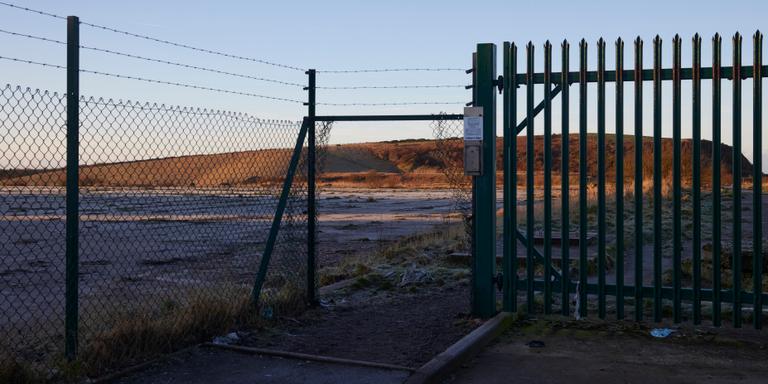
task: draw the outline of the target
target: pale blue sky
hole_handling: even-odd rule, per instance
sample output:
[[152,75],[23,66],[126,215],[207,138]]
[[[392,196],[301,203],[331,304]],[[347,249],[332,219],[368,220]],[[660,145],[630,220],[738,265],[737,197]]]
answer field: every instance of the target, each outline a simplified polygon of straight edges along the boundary
[[[613,68],[613,42],[618,36],[630,40],[639,35],[645,39],[645,63],[651,65],[653,35],[660,34],[664,40],[664,63],[670,63],[672,37],[678,32],[684,39],[684,64],[690,63],[690,36],[699,31],[704,39],[704,66],[709,65],[709,40],[716,31],[724,34],[723,65],[730,65],[730,38],[736,30],[745,34],[743,63],[751,64],[751,33],[764,26],[768,2],[751,0],[740,1],[737,6],[721,1],[462,1],[182,1],[10,0],[10,2],[63,15],[77,15],[84,21],[201,47],[307,68],[332,69],[427,67],[467,68],[476,43],[514,41],[522,47],[531,39],[537,44],[537,66],[542,62],[541,46],[547,38],[555,42],[555,67],[559,67],[559,42],[567,37],[571,42],[571,62],[575,70],[578,39],[585,38],[590,42],[590,67],[595,65],[595,41],[602,36],[608,40],[608,68]],[[300,120],[306,110],[300,105],[108,78],[83,74],[81,92],[88,95],[224,109],[248,113],[265,118]],[[299,83],[306,81],[303,72],[213,56],[145,41],[83,26],[80,31],[82,44],[229,71]],[[83,51],[80,63],[84,68],[304,100],[306,94],[299,88],[286,87]],[[320,90],[317,102],[467,101],[470,93],[462,88],[415,90]],[[456,72],[381,73],[352,75],[319,74],[318,85],[463,84],[470,82],[467,74]],[[0,6],[0,29],[65,40],[65,21]],[[55,90],[64,90],[63,71],[0,61],[0,79],[3,83]],[[429,128],[409,123],[369,128],[340,124],[333,140],[338,142],[430,136]],[[64,47],[0,34],[0,56],[25,58],[64,65]],[[318,107],[320,114],[461,112],[461,105],[398,107]],[[744,152],[751,153],[751,106],[745,106]],[[725,141],[729,142],[730,97],[723,97]],[[744,83],[745,104],[751,103],[751,80]],[[684,99],[684,123],[688,124],[689,99]],[[632,63],[632,46],[627,44],[625,62]],[[609,107],[609,132],[614,128]],[[724,93],[731,91],[728,82],[724,82]],[[684,88],[684,97],[689,97],[689,88]]]

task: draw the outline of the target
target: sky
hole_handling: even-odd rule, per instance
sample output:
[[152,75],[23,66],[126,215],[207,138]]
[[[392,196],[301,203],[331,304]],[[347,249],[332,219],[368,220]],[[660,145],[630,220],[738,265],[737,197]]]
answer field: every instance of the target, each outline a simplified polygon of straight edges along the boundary
[[[519,47],[520,72],[523,68],[524,45],[532,40],[536,47],[537,70],[541,70],[543,42],[550,40],[554,43],[554,67],[559,68],[559,47],[564,38],[571,42],[571,70],[576,70],[579,39],[584,38],[590,45],[589,68],[596,66],[595,43],[601,36],[607,40],[608,69],[613,68],[614,42],[617,37],[626,39],[625,63],[633,63],[631,40],[640,35],[645,41],[645,65],[650,68],[652,57],[652,38],[657,34],[664,38],[663,57],[665,67],[671,65],[671,38],[677,33],[683,37],[683,65],[690,65],[690,38],[697,32],[703,36],[703,65],[710,64],[710,38],[719,31],[723,37],[723,64],[731,65],[731,37],[736,30],[744,34],[743,65],[752,64],[752,33],[763,26],[768,9],[767,1],[745,0],[734,6],[722,1],[514,1],[268,1],[188,1],[5,0],[12,3],[61,15],[77,15],[82,21],[203,48],[297,67],[324,70],[348,70],[378,68],[468,68],[477,43],[515,42]],[[81,94],[89,96],[244,112],[265,119],[301,120],[307,109],[299,103],[271,100],[84,74],[81,78]],[[307,82],[303,71],[232,59],[135,38],[82,25],[80,44],[229,72],[301,84]],[[81,67],[87,69],[304,101],[307,93],[300,88],[182,68],[83,50],[81,54]],[[318,114],[462,113],[462,103],[471,100],[470,92],[460,87],[429,89],[318,90],[318,103],[364,103],[451,102],[444,105],[380,106],[340,106],[318,105]],[[318,86],[463,85],[472,81],[463,71],[412,71],[346,74],[318,73]],[[338,124],[331,137],[333,142],[368,141],[432,136],[428,124],[347,124]],[[0,6],[0,29],[65,41],[66,21]],[[65,90],[64,71],[0,60],[0,81],[7,84],[58,91]],[[0,33],[0,55],[62,65],[66,63],[64,46]],[[744,152],[751,158],[751,80],[744,81]],[[723,141],[730,143],[730,84],[723,82]],[[690,85],[683,85],[683,134],[690,137]],[[594,88],[590,88],[590,130],[595,130]],[[671,113],[664,104],[665,137],[670,134]],[[650,99],[646,99],[646,132],[651,133]],[[708,117],[708,86],[705,81],[703,114]],[[554,121],[559,121],[559,100],[554,100]],[[608,132],[613,130],[612,108],[608,108]],[[703,136],[709,138],[709,122],[705,117]],[[576,99],[572,100],[572,118],[577,118]],[[608,104],[612,103],[612,85],[608,86]],[[647,82],[645,95],[650,98],[651,84]],[[664,89],[667,102],[672,92],[668,87]],[[632,104],[629,88],[626,105]],[[632,130],[628,117],[625,130]]]

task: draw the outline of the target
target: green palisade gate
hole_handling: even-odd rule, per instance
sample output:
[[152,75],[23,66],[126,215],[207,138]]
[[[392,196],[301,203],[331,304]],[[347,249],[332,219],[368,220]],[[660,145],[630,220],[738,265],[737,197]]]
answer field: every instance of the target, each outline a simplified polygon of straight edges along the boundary
[[[518,73],[516,44],[504,44],[504,222],[504,310],[550,313],[556,311],[566,316],[631,317],[640,322],[650,313],[656,323],[668,316],[675,324],[687,321],[722,326],[724,306],[730,311],[729,325],[740,327],[747,317],[755,328],[761,328],[766,295],[763,288],[764,262],[762,252],[762,84],[766,69],[762,61],[763,36],[758,30],[753,37],[752,65],[742,65],[742,37],[738,33],[733,37],[731,62],[723,66],[720,35],[713,36],[711,66],[703,66],[700,35],[691,38],[691,68],[683,67],[684,39],[675,35],[670,44],[671,67],[662,65],[665,48],[659,35],[652,40],[653,61],[651,67],[643,67],[643,41],[638,37],[634,42],[633,67],[625,68],[624,41],[616,39],[614,69],[607,70],[605,40],[597,40],[595,69],[589,68],[589,45],[584,39],[579,43],[578,70],[571,70],[568,40],[561,44],[561,72],[552,72],[552,55],[550,42],[544,43],[542,72],[535,72],[535,44],[526,44],[525,72]],[[702,83],[711,82],[711,121],[712,180],[702,180],[703,166],[702,133]],[[722,80],[732,83],[732,149],[729,159],[722,159]],[[518,231],[517,168],[517,136],[525,131],[525,217]],[[578,170],[572,165],[570,86],[577,87]],[[742,125],[742,82],[752,80],[752,130]],[[745,236],[743,190],[752,183],[751,247],[741,245]],[[752,174],[744,178],[742,164],[742,139],[754,142]],[[556,161],[560,160],[560,213],[553,209],[552,173]],[[626,81],[632,82],[634,111],[628,126],[624,110]],[[644,121],[643,84],[652,87],[651,121]],[[684,103],[691,105],[691,138],[683,137]],[[723,187],[728,187],[733,198],[730,217],[723,218]],[[613,125],[606,121],[606,105],[611,89],[615,97]],[[552,104],[560,96],[560,130],[552,126]],[[578,177],[577,209],[571,212],[571,177]],[[541,131],[543,148],[536,148],[535,121],[541,111],[543,124]],[[524,120],[517,124],[518,91],[525,103]],[[543,185],[539,196],[534,176],[537,164],[542,167]],[[733,183],[724,181],[721,172],[725,160],[729,160]],[[524,268],[518,263],[517,241],[526,248]],[[525,289],[526,307],[516,307],[518,290]],[[684,82],[691,81],[691,100],[683,100]],[[590,83],[595,83],[595,107],[588,104]],[[608,186],[610,171],[614,171],[615,193],[611,196]],[[578,260],[572,264],[570,245],[578,248]],[[570,242],[573,231],[578,231],[578,246]],[[626,170],[625,158],[632,160],[634,171]],[[606,223],[612,212],[616,218],[614,227]],[[552,234],[559,234],[561,252],[552,251],[559,247]],[[633,129],[632,138],[625,138],[625,128]],[[732,250],[728,258],[723,257],[724,246]],[[702,229],[704,224],[712,224],[711,233]],[[703,209],[705,201],[711,201],[711,210]],[[723,237],[725,225],[733,237]],[[732,272],[727,281],[722,278],[727,269]],[[590,213],[592,195],[597,209]],[[671,124],[664,118],[663,112],[671,114]],[[650,205],[650,219],[642,220]],[[643,149],[650,150],[650,159],[643,155]],[[702,193],[712,187],[711,198]],[[560,134],[559,152],[554,139]],[[644,137],[646,122],[651,135]],[[690,139],[690,153],[683,143]],[[612,128],[616,138],[608,142]],[[597,164],[586,163],[594,155]],[[536,306],[540,294],[543,308]],[[755,257],[745,258],[744,250]],[[635,149],[624,149],[630,142]],[[690,188],[682,184],[690,179]]]

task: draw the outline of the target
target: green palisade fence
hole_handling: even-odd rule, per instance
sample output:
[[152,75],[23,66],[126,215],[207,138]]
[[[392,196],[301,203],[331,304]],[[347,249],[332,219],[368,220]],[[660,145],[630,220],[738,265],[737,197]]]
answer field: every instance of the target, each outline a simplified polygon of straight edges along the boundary
[[[667,47],[658,35],[652,40],[653,60],[650,68],[643,66],[643,41],[638,37],[634,42],[634,67],[625,68],[624,41],[616,39],[614,63],[607,63],[606,43],[601,37],[595,46],[596,63],[590,66],[590,47],[585,39],[579,43],[578,71],[571,70],[568,40],[561,43],[560,72],[553,72],[552,45],[544,43],[542,72],[535,72],[535,44],[527,43],[525,73],[518,73],[516,44],[504,44],[504,272],[504,309],[605,318],[612,313],[618,320],[629,316],[639,321],[651,315],[656,323],[668,318],[675,323],[687,321],[739,327],[747,320],[756,328],[762,328],[765,294],[762,215],[762,85],[765,69],[762,62],[762,33],[754,33],[751,65],[742,65],[742,36],[733,36],[731,65],[722,66],[720,35],[713,37],[711,66],[703,67],[701,38],[697,33],[690,41],[691,67],[683,67],[685,41],[676,35]],[[723,128],[722,80],[731,82],[730,125]],[[524,193],[525,204],[518,205],[517,163],[525,159]],[[572,123],[570,86],[578,86],[578,110]],[[632,111],[625,111],[625,82],[631,82]],[[752,102],[743,102],[742,83],[751,81]],[[701,116],[705,93],[711,94],[711,116]],[[644,107],[644,83],[651,85],[650,112]],[[525,295],[526,307],[515,307],[519,290]],[[744,109],[752,109],[751,128],[743,120]],[[752,142],[753,153],[742,153],[743,140]],[[731,142],[723,142],[722,129],[731,128]],[[551,182],[560,172],[559,193]],[[516,138],[524,133],[525,146],[518,146]],[[571,133],[570,124],[578,124],[577,138]],[[670,50],[669,68],[661,58]],[[578,179],[578,190],[571,191],[571,181]],[[536,118],[541,118],[544,126],[537,131]],[[633,136],[625,137],[625,128],[634,129]],[[578,248],[578,258],[573,262],[569,256]],[[524,107],[522,115],[518,115],[518,99]],[[559,102],[559,118],[551,116]],[[525,210],[524,220],[517,219],[521,209]],[[644,111],[652,118],[644,121]]]

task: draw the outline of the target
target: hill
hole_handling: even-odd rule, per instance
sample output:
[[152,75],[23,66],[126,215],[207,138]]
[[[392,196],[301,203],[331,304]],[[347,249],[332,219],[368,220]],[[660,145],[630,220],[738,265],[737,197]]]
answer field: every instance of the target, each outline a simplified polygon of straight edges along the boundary
[[[268,150],[175,157],[116,163],[108,163],[83,166],[80,171],[81,185],[108,187],[213,187],[246,186],[278,182],[285,173],[291,151],[284,149]],[[462,160],[462,142],[457,138],[438,143],[433,140],[413,140],[337,145],[329,145],[321,153],[322,172],[321,183],[334,186],[379,187],[446,187],[448,183],[444,170],[450,167],[455,175],[459,172]],[[42,170],[0,170],[0,186],[63,186],[65,181],[64,169]],[[634,175],[634,138],[626,135],[623,145],[625,155],[624,168],[627,182],[632,182]],[[597,175],[597,135],[589,134],[587,146],[587,167],[591,179]],[[711,141],[702,141],[702,182],[706,184],[711,181],[712,145]],[[666,137],[662,142],[662,160],[663,178],[668,179],[672,177],[672,140]],[[607,178],[611,182],[615,181],[615,137],[607,134],[606,143]],[[643,174],[646,179],[652,176],[653,141],[651,137],[644,137],[643,142]],[[690,180],[692,171],[692,141],[682,140],[682,171],[686,182]],[[575,134],[569,136],[569,165],[571,174],[578,173],[579,157],[579,137]],[[721,165],[724,184],[731,181],[732,150],[729,145],[721,145],[722,158]],[[553,135],[552,142],[553,174],[559,175],[561,170],[561,135]],[[535,152],[534,157],[535,173],[541,175],[544,161],[543,136],[535,136],[534,141]],[[518,172],[526,172],[526,136],[518,136],[517,141]],[[741,164],[744,177],[751,175],[752,164],[742,155]],[[497,138],[497,169],[502,170],[502,138]]]

